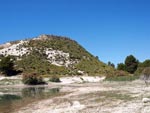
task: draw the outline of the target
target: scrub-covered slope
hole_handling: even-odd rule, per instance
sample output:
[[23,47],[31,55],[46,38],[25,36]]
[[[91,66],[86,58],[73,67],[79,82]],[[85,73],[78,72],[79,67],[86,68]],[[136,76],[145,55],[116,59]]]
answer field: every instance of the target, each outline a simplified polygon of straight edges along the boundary
[[16,60],[15,61],[15,68],[24,72],[34,72],[45,75],[80,75],[84,74],[93,75],[110,75],[114,71],[113,69],[97,59],[97,58],[84,49],[84,48],[75,41],[65,37],[49,35],[41,35],[41,36],[34,38],[25,40],[17,41],[10,42],[2,45],[0,45],[0,54],[2,57],[5,56],[12,55],[10,56],[15,56]]

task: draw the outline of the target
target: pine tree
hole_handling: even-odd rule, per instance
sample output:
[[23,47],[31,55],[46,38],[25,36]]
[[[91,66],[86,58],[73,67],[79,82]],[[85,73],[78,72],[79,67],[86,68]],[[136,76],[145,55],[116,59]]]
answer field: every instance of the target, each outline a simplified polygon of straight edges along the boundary
[[132,74],[136,71],[138,66],[139,62],[133,55],[130,55],[126,57],[125,62],[126,67],[126,71]]

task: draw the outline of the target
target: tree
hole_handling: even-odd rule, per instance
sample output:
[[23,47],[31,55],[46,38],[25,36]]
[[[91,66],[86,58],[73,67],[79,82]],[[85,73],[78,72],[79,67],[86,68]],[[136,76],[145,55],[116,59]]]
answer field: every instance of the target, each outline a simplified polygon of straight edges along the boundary
[[99,60],[99,57],[98,56],[94,57],[98,60]]
[[120,70],[126,71],[126,65],[122,63],[120,63],[117,65],[117,69]]
[[110,66],[114,68],[115,68],[115,65],[109,61],[108,64],[108,66]]
[[13,74],[14,70],[13,66],[14,66],[13,60],[12,60],[11,56],[6,56],[8,57],[3,57],[0,62],[0,71],[7,76],[9,76]]
[[130,55],[126,57],[125,61],[126,71],[132,74],[136,71],[138,66],[139,62],[133,55]]

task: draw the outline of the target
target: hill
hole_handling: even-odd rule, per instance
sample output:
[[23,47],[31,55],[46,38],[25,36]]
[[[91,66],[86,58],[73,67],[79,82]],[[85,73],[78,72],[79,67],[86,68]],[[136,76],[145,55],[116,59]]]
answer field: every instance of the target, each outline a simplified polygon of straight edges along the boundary
[[16,70],[20,70],[25,73],[35,72],[46,76],[53,75],[80,75],[84,74],[91,75],[110,75],[112,74],[114,70],[112,67],[108,66],[102,62],[94,56],[87,51],[80,45],[75,41],[69,38],[65,37],[50,35],[39,35],[41,36],[35,38],[17,41],[8,42],[8,43],[1,45],[0,46],[0,56],[2,57],[10,55],[14,57],[15,59],[14,61]]

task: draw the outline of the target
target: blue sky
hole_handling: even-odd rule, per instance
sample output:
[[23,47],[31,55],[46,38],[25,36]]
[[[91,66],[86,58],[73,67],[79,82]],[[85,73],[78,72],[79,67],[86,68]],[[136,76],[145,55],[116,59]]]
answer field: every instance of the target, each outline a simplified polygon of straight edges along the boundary
[[150,51],[150,1],[148,0],[0,0],[0,44],[11,40],[15,40],[24,39],[29,37],[33,37],[37,36],[41,34],[51,34],[65,36],[69,37],[75,40],[95,56],[99,56],[99,60],[106,62],[110,61],[116,64],[124,61],[126,56],[132,54],[136,57],[141,61],[145,60],[150,58],[149,49]]

